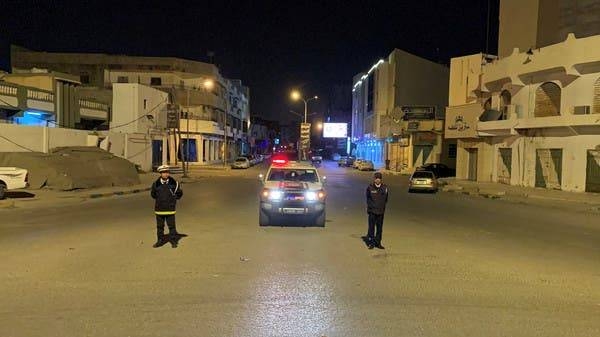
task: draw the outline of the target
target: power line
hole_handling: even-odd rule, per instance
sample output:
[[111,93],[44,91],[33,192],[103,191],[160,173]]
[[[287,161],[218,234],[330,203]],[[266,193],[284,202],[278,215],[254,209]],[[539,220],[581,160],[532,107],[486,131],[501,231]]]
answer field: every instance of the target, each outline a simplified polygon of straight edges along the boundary
[[[148,113],[137,118],[133,120],[116,126],[110,127],[109,126],[109,131],[129,125],[137,121],[146,117],[155,110],[162,104],[169,99],[165,98],[153,107]],[[45,121],[54,125],[58,127],[67,128],[71,128],[71,127],[64,125],[62,125],[56,122],[51,120],[47,120],[43,118],[35,116],[31,116],[33,117],[40,120]],[[2,99],[0,99],[0,103],[1,102],[7,105],[20,111],[24,111],[24,110],[7,102]]]
[[40,152],[31,149],[25,146],[19,144],[15,142],[4,136],[0,135],[0,139],[1,138],[10,143],[18,147],[26,150],[30,152]]

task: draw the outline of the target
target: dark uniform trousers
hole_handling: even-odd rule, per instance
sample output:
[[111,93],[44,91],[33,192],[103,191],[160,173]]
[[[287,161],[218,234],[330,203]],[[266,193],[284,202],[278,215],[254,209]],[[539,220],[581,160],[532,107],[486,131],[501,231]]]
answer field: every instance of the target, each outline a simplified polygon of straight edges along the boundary
[[368,214],[368,235],[367,233],[368,238],[373,244],[377,245],[381,244],[382,237],[382,233],[384,214],[377,214],[370,212]]
[[163,215],[156,214],[157,230],[157,236],[159,239],[164,238],[164,231],[165,223],[167,224],[169,231],[169,240],[173,239],[176,234],[177,234],[175,222],[175,214]]

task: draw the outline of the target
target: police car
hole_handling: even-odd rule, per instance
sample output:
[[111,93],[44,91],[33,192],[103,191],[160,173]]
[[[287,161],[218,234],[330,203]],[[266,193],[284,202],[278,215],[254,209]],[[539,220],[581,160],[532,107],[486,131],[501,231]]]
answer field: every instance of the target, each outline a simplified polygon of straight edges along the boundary
[[274,158],[265,176],[260,174],[259,179],[262,183],[263,187],[260,193],[259,220],[260,226],[279,225],[285,220],[298,219],[304,220],[306,225],[325,227],[326,213],[325,205],[326,193],[323,187],[326,177],[320,177],[318,171],[311,163],[290,161],[280,158]]

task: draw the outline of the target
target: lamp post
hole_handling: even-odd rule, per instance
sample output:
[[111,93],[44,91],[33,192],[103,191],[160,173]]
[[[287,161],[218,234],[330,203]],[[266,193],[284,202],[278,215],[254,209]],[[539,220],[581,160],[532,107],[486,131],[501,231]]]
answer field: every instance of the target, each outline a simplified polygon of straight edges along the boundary
[[296,101],[300,100],[304,102],[304,122],[306,125],[307,121],[308,112],[307,110],[308,102],[313,100],[317,100],[319,96],[315,96],[308,99],[304,99],[299,91],[295,90],[293,91],[292,91],[290,97],[291,95],[292,100]]
[[[308,102],[313,100],[317,100],[319,98],[316,95],[308,99],[304,99],[299,91],[295,90],[293,90],[290,95],[291,99],[295,101],[296,101],[300,100],[304,102],[304,124],[307,124],[308,110]],[[302,155],[302,159],[307,161],[307,157],[306,148],[303,148]],[[310,129],[308,139],[310,140]]]

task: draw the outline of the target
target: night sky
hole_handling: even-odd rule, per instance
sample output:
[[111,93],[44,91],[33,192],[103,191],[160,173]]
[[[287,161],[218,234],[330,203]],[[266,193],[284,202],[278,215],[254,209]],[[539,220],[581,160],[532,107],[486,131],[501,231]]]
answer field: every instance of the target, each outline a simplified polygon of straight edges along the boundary
[[497,49],[498,0],[336,1],[163,1],[60,1],[0,0],[0,69],[9,70],[9,44],[17,44],[34,50],[65,52],[97,52],[115,54],[158,56],[171,56],[204,61],[208,60],[207,52],[215,51],[215,62],[225,77],[241,79],[251,89],[251,113],[274,119],[285,120],[294,118],[288,110],[302,111],[302,105],[290,102],[288,92],[293,87],[298,87],[307,95],[318,95],[325,98],[313,109],[323,114],[327,108],[327,97],[333,85],[340,84],[350,85],[354,74],[368,69],[377,60],[388,55],[396,47],[446,65],[451,57],[485,51],[488,1],[491,5],[489,51],[493,55]]

